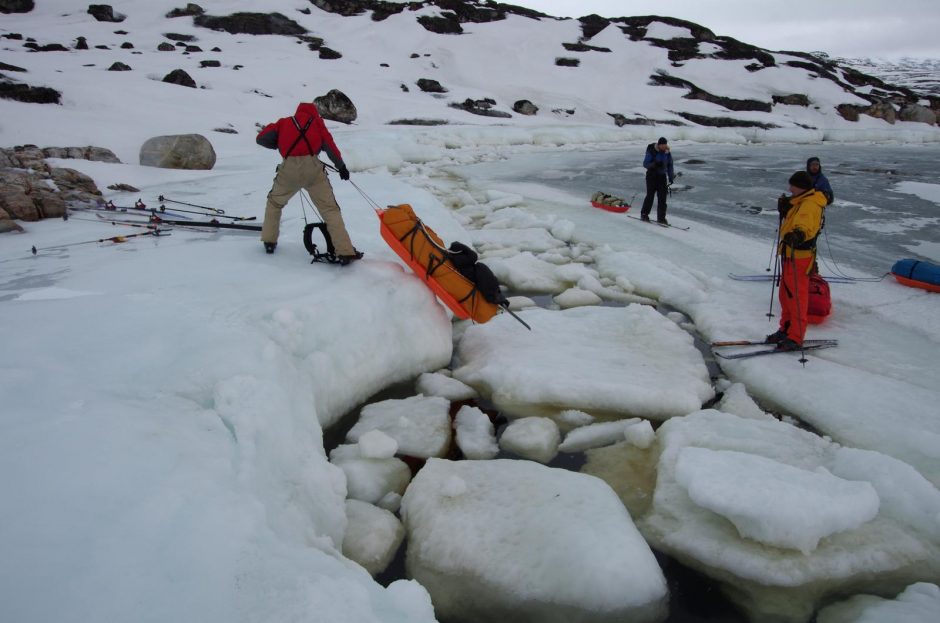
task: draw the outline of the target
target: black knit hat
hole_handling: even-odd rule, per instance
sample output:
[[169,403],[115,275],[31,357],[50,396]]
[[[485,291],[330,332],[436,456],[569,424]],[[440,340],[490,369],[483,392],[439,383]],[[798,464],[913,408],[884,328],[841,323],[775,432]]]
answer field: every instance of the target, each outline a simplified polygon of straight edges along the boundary
[[806,190],[812,189],[814,185],[811,176],[805,171],[796,171],[789,179],[789,185]]
[[657,142],[658,145],[668,144],[668,142],[666,138],[664,137],[660,137]]

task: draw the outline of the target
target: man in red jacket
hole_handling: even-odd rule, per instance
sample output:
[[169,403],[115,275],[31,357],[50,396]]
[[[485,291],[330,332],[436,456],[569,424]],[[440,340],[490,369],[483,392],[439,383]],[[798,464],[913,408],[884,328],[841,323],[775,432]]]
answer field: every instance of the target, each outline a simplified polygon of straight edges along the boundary
[[256,142],[265,147],[278,150],[284,159],[279,166],[271,189],[268,195],[261,237],[266,253],[273,253],[277,244],[282,207],[302,188],[306,189],[325,223],[339,263],[344,265],[361,258],[362,254],[355,249],[348,234],[342,215],[326,173],[326,165],[318,159],[317,154],[324,150],[337,169],[342,180],[349,180],[349,172],[333,139],[314,103],[300,103],[293,117],[286,117],[264,127],[257,136]]

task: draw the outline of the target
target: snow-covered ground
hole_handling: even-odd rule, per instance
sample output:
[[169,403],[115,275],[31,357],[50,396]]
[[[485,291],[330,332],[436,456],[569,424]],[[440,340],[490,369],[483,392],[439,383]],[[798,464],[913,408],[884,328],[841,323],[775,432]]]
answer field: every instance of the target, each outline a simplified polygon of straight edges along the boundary
[[[551,621],[545,602],[561,598],[566,620],[601,621],[629,612],[651,620],[664,615],[665,589],[651,546],[722,582],[753,620],[803,621],[834,595],[874,593],[899,600],[886,605],[868,596],[833,613],[833,621],[870,620],[887,607],[902,621],[928,621],[940,576],[940,377],[938,296],[887,281],[833,289],[834,315],[808,335],[839,338],[841,346],[812,355],[804,368],[793,354],[729,363],[714,380],[692,339],[759,338],[768,332],[766,290],[725,277],[767,264],[767,244],[702,223],[687,231],[661,229],[588,207],[587,199],[533,183],[498,189],[460,173],[473,164],[496,160],[512,171],[513,156],[606,148],[640,148],[662,130],[612,126],[602,113],[575,126],[546,116],[498,126],[402,93],[371,98],[354,54],[330,68],[292,40],[267,37],[264,48],[161,18],[172,1],[115,4],[129,19],[120,25],[92,22],[77,2],[43,2],[33,14],[4,16],[3,29],[66,43],[79,34],[110,43],[124,27],[143,49],[169,30],[194,32],[206,50],[217,44],[240,73],[200,74],[198,91],[162,84],[167,56],[126,53],[135,72],[105,72],[115,53],[12,53],[9,61],[66,93],[63,107],[0,102],[0,144],[99,145],[115,150],[125,164],[58,160],[91,176],[102,189],[116,182],[134,184],[150,205],[159,195],[260,218],[277,158],[253,145],[253,124],[291,113],[296,102],[338,87],[355,96],[363,125],[331,127],[353,173],[353,185],[333,180],[353,241],[367,257],[347,268],[310,263],[299,236],[304,222],[299,196],[287,205],[277,254],[265,255],[254,234],[183,231],[116,244],[93,241],[131,231],[76,219],[23,224],[27,232],[0,236],[0,321],[6,329],[0,354],[0,620],[201,620],[431,621],[460,605],[453,587],[471,575],[475,612]],[[382,241],[367,197],[380,205],[406,202],[444,238],[474,244],[510,291],[529,332],[506,313],[481,326],[455,322]],[[323,432],[387,387],[412,380],[432,418],[440,419],[443,402],[477,394],[502,408],[516,430],[503,445],[476,410],[457,415],[456,444],[479,465],[434,458],[413,480],[396,455],[441,456],[440,438],[414,430],[423,411],[382,402],[369,406],[365,423],[328,457]],[[926,125],[833,121],[828,128],[781,133],[685,128],[669,136],[706,143],[885,139],[937,145],[939,131]],[[219,158],[211,172],[162,170],[134,165],[143,138],[195,130],[211,138]],[[362,20],[326,14],[311,8],[329,42],[354,41],[397,57],[440,41],[433,36],[387,49]],[[548,463],[557,451],[590,449],[589,476],[517,460],[524,452]],[[405,536],[412,576],[384,587],[373,580]],[[391,118],[446,115],[451,125],[425,130],[380,125]],[[295,15],[290,3],[226,2],[217,12],[281,9]],[[936,203],[936,187],[902,180],[901,190]],[[480,79],[500,65],[491,58],[486,68],[456,63]],[[549,85],[553,74],[529,68],[534,83]],[[108,192],[107,197],[126,205],[139,196]],[[575,41],[576,26],[551,24]],[[658,302],[675,311],[663,316],[649,306]],[[210,132],[230,123],[240,134]]]

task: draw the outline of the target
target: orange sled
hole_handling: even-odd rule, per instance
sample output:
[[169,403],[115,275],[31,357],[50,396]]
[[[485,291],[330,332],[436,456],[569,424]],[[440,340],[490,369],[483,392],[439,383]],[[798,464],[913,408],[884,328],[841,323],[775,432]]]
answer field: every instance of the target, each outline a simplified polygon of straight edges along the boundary
[[459,273],[448,258],[449,251],[441,238],[418,218],[409,204],[403,204],[375,210],[380,222],[381,236],[386,242],[431,289],[440,300],[460,319],[470,319],[479,323],[485,323],[497,313],[499,307],[484,298],[474,283]]

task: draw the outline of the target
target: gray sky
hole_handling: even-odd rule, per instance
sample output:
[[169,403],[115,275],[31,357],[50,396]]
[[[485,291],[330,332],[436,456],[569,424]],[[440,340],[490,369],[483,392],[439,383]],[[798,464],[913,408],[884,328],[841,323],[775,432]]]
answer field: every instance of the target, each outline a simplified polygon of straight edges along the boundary
[[904,56],[940,59],[940,0],[658,0],[500,0],[507,3],[535,9],[550,15],[576,17],[594,13],[606,17],[638,15],[664,15],[692,21],[708,28],[718,35],[730,36],[741,41],[772,50],[821,51],[837,56],[897,59]]

